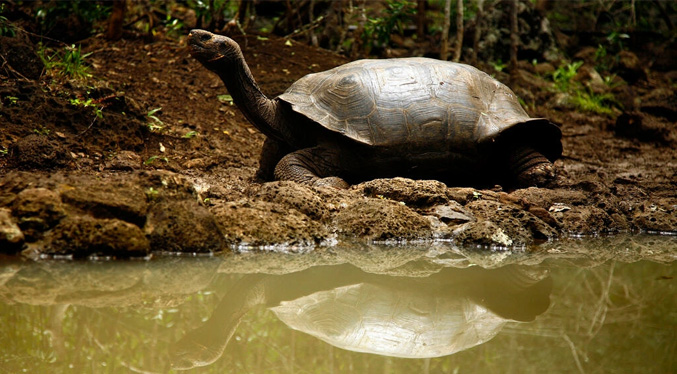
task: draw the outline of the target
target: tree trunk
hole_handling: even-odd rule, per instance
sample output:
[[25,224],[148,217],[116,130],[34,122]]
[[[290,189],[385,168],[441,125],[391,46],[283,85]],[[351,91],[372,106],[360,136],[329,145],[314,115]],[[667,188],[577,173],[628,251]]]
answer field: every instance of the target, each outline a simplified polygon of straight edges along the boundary
[[109,18],[107,31],[106,34],[106,38],[113,41],[121,39],[122,35],[122,28],[125,15],[126,11],[126,0],[115,0],[113,3],[111,14]]
[[442,33],[440,52],[440,59],[446,61],[448,58],[448,44],[450,24],[450,18],[451,0],[445,0],[444,17],[444,21]]
[[214,0],[209,0],[208,7],[209,7],[210,17],[210,21],[207,27],[207,30],[213,32],[215,29],[215,16],[216,12],[215,7]]
[[484,0],[477,0],[477,11],[475,19],[475,26],[473,42],[473,48],[472,59],[473,63],[477,63],[477,56],[479,47],[479,43],[482,31],[481,27],[483,19],[483,10]]
[[510,21],[511,28],[510,31],[510,67],[510,71],[511,75],[515,75],[517,71],[517,55],[519,39],[518,30],[518,20],[517,16],[518,12],[519,0],[511,0]]
[[354,42],[352,47],[351,56],[354,59],[362,54],[364,45],[362,38],[362,35],[364,31],[367,20],[366,11],[366,0],[357,0],[356,5],[357,11],[359,12],[358,19],[358,24],[357,28],[354,33]]
[[427,2],[426,0],[417,0],[417,14],[416,18],[417,24],[417,34],[420,39],[426,34],[426,14],[425,14]]
[[309,38],[312,46],[318,47],[319,46],[318,39],[315,33],[313,24],[315,20],[314,11],[315,4],[315,0],[310,0],[309,9]]
[[463,0],[457,0],[457,15],[456,19],[457,25],[457,30],[456,41],[453,60],[455,62],[459,62],[460,60],[462,50],[464,29],[463,18]]

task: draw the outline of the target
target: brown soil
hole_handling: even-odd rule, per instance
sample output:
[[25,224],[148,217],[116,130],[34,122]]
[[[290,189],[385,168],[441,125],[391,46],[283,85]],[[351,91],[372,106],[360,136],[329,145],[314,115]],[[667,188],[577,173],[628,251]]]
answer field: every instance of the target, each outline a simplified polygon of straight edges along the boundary
[[[399,178],[368,181],[345,191],[310,188],[289,182],[260,182],[254,178],[264,137],[222,95],[228,93],[219,80],[189,56],[184,42],[167,39],[149,44],[138,38],[111,43],[97,36],[83,43],[83,52],[90,52],[92,78],[80,84],[35,72],[40,63],[30,43],[1,38],[5,63],[0,71],[0,150],[6,150],[0,158],[0,252],[85,257],[90,255],[119,257],[142,256],[152,252],[210,252],[251,247],[291,250],[333,245],[339,240],[384,241],[451,239],[461,244],[495,247],[524,246],[568,235],[591,235],[641,231],[677,234],[677,105],[674,92],[675,72],[652,72],[632,85],[623,84],[617,96],[629,103],[627,112],[607,116],[593,115],[558,106],[557,98],[531,67],[525,67],[510,86],[531,104],[531,115],[547,117],[562,124],[564,156],[555,163],[560,175],[553,186],[512,191],[486,190]],[[280,38],[236,37],[262,90],[271,97],[280,94],[299,77],[348,62],[344,57],[296,43],[288,47]],[[78,97],[82,103],[91,98],[95,107],[71,104]],[[146,115],[155,108],[162,108],[153,114],[161,124]],[[150,130],[149,122],[163,128]],[[102,108],[102,116],[97,116],[95,109]]]

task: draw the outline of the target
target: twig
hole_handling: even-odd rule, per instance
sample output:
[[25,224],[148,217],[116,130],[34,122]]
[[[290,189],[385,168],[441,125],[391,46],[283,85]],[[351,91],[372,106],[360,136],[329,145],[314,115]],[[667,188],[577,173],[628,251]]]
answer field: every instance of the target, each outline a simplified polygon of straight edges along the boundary
[[92,128],[92,127],[96,121],[98,117],[96,114],[93,120],[87,128],[77,135],[75,136],[78,137],[79,137],[83,135]]
[[[11,66],[8,62],[3,55],[0,54],[0,59],[1,57],[3,62],[1,66],[0,64],[0,69],[4,68],[9,70],[11,73],[16,74],[19,78],[20,79],[26,81],[31,81],[13,68]],[[42,76],[42,71],[41,74]]]
[[318,27],[320,23],[320,22],[324,20],[324,16],[319,16],[316,20],[309,24],[305,25],[304,26],[285,36],[283,38],[288,39],[297,35],[305,33],[314,29]]

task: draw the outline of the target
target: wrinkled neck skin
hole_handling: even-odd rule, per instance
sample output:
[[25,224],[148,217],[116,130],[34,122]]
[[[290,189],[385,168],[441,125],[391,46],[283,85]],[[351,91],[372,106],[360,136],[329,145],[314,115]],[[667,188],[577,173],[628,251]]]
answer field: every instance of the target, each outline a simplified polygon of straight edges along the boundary
[[252,124],[265,135],[276,140],[283,141],[280,131],[280,123],[282,119],[278,101],[269,99],[263,94],[254,79],[247,65],[241,52],[237,50],[237,55],[232,58],[223,58],[218,61],[218,66],[211,70],[216,72],[222,80],[227,88],[234,102]]

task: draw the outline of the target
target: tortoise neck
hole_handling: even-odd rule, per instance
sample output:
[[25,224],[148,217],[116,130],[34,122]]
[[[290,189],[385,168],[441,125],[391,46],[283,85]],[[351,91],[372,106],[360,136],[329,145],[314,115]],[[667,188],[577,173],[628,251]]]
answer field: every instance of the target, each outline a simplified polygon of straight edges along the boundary
[[221,64],[223,65],[217,70],[219,75],[229,92],[234,102],[252,124],[265,135],[278,140],[283,140],[280,131],[280,114],[278,100],[271,100],[262,93],[258,85],[254,79],[241,51],[238,50],[234,58],[223,58]]

